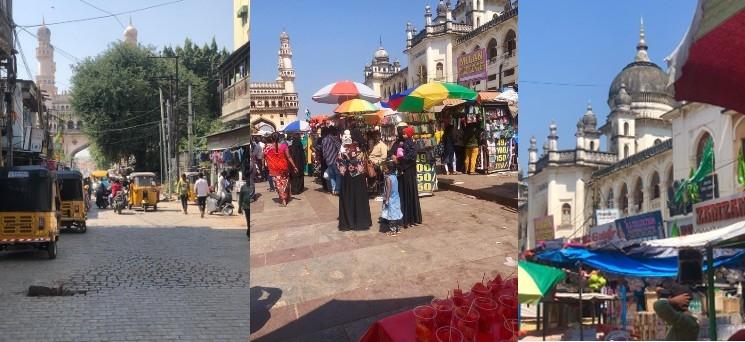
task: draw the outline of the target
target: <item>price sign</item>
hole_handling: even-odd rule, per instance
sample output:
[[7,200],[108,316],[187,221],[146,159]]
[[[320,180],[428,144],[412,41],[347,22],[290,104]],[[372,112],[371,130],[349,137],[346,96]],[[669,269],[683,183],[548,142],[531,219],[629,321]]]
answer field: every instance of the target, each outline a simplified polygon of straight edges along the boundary
[[494,166],[495,171],[509,170],[511,165],[512,148],[511,139],[506,139],[502,138],[496,140],[496,152],[495,154],[496,158]]
[[432,195],[437,188],[437,183],[435,167],[431,164],[426,152],[421,152],[417,154],[416,166],[417,178],[417,182],[419,195]]

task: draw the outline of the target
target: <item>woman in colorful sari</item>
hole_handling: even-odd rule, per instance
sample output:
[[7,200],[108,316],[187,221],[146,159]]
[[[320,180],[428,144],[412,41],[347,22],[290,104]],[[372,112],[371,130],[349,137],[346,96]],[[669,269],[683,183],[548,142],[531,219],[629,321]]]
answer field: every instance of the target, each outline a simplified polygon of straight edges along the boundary
[[291,196],[289,181],[290,170],[298,173],[297,167],[294,163],[287,145],[278,143],[279,138],[276,132],[268,137],[264,152],[265,159],[271,176],[278,194],[280,205],[285,208]]

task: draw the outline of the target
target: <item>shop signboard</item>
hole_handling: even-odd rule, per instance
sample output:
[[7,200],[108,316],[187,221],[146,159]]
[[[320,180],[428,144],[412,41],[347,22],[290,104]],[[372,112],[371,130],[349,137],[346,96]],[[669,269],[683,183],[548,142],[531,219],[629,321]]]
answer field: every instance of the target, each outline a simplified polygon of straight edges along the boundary
[[717,176],[716,174],[705,177],[698,185],[699,187],[699,197],[701,201],[707,201],[719,197]]
[[496,139],[495,144],[495,152],[494,171],[502,171],[509,170],[511,166],[511,152],[512,148],[511,139],[500,138],[502,139]]
[[547,240],[549,241],[544,241],[544,249],[547,250],[557,250],[563,248],[563,247],[565,243],[565,238],[557,238],[559,239]]
[[436,168],[430,162],[427,152],[418,152],[416,162],[417,179],[418,191],[420,196],[434,195],[432,194],[437,188]]
[[694,219],[692,215],[688,216],[680,217],[672,219],[667,222],[667,237],[680,236],[690,235],[697,231],[694,230]]
[[588,235],[584,236],[581,243],[607,242],[612,242],[620,240],[616,226],[614,222],[609,222],[601,225],[590,228]]
[[619,209],[598,209],[595,211],[596,215],[596,224],[599,226],[606,225],[604,224],[615,222],[619,217]]
[[458,83],[482,80],[487,78],[487,57],[485,48],[482,48],[461,56],[457,60]]
[[740,193],[728,197],[715,199],[694,204],[693,206],[694,220],[694,232],[699,233],[721,228],[738,221],[745,220],[745,193]]
[[664,230],[661,212],[659,210],[638,215],[628,217],[616,220],[615,224],[622,238],[629,241],[641,241],[658,239],[664,237]]
[[554,239],[554,220],[553,215],[546,216],[534,219],[534,228],[535,242],[542,241],[548,241]]

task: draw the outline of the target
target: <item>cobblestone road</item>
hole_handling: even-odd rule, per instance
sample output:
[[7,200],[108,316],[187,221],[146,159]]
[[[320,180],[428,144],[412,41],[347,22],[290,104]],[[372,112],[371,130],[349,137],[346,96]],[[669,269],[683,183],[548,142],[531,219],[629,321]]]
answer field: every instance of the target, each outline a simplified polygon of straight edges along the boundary
[[[125,211],[125,215],[118,215],[109,210],[89,212],[88,233],[63,233],[60,238],[58,259],[47,260],[44,252],[26,251],[0,252],[0,341],[118,341],[211,340],[246,341],[249,333],[249,249],[245,234],[244,216],[199,218],[196,207],[192,206],[188,216],[181,213],[174,203],[160,203],[158,212]],[[58,285],[75,290],[85,291],[85,295],[58,297],[26,297],[28,285]]]

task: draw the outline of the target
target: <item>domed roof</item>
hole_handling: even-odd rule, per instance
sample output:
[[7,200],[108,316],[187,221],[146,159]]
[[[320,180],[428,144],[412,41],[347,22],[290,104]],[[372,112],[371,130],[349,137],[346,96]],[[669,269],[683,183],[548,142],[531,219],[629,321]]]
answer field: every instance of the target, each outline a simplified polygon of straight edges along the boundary
[[665,71],[657,65],[648,59],[643,22],[640,29],[640,36],[635,61],[629,64],[615,77],[610,86],[608,100],[610,106],[613,107],[616,94],[621,90],[621,86],[625,85],[626,92],[635,100],[642,94],[652,94],[657,95],[650,98],[657,102],[669,104],[673,101],[672,95],[667,86],[669,77]]
[[582,121],[584,128],[592,130],[596,129],[597,119],[593,111],[592,112],[592,107],[590,103],[588,103],[587,108],[587,110],[583,116]]
[[287,31],[283,31],[280,35],[280,38],[283,39],[288,39],[289,37],[289,35],[285,32]]
[[381,46],[380,46],[374,54],[375,59],[388,59],[389,57],[389,55],[387,51]]
[[37,31],[37,36],[42,37],[49,37],[51,34],[51,32],[49,28],[45,26],[41,26]]

